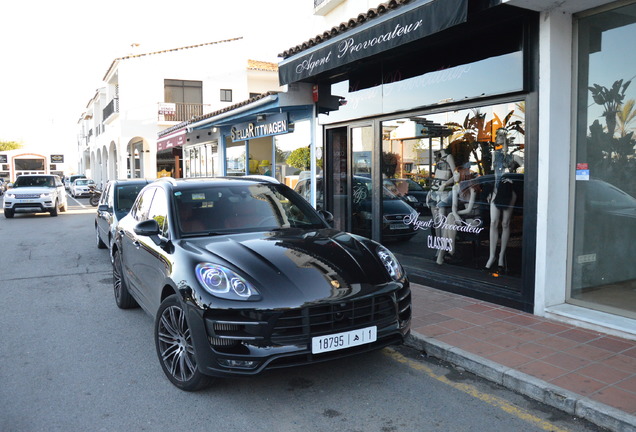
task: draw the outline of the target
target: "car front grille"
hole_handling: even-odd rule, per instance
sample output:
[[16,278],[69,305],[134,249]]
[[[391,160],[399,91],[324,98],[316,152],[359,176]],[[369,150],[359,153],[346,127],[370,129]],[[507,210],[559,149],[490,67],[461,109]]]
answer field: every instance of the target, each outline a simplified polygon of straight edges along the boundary
[[39,194],[16,194],[15,197],[17,199],[39,199],[41,195],[41,194],[37,193]]
[[379,328],[387,327],[394,323],[401,326],[411,319],[411,294],[408,286],[396,292],[341,302],[323,303],[295,309],[261,311],[257,310],[209,312],[206,320],[210,344],[216,351],[237,353],[242,343],[247,343],[263,346],[304,345],[310,343],[312,337],[351,330],[375,325]]
[[311,337],[324,334],[346,331],[371,325],[386,325],[396,319],[396,304],[391,295],[384,295],[364,299],[312,306],[283,313],[278,319],[272,333],[272,342],[283,345],[298,343],[308,343]]

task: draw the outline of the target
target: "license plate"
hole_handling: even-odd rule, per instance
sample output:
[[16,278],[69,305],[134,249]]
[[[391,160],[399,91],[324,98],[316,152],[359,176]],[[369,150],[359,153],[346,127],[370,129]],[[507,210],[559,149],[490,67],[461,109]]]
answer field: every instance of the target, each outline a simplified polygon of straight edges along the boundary
[[314,354],[338,350],[374,342],[377,340],[377,327],[375,326],[365,328],[346,332],[316,337],[312,338],[312,353]]
[[400,224],[393,224],[395,225],[390,225],[390,229],[393,230],[397,230],[408,229],[409,227],[408,225]]
[[19,203],[34,203],[38,201],[34,199],[18,199],[20,200],[15,200]]

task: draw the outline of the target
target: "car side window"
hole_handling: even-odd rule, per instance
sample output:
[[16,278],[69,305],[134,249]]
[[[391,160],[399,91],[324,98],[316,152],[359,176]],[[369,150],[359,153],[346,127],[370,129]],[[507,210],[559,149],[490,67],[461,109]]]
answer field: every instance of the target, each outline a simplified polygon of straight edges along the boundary
[[161,236],[168,237],[168,204],[165,195],[162,190],[157,190],[148,211],[148,219],[152,219],[156,220],[159,226]]
[[139,222],[143,221],[148,219],[148,214],[153,197],[157,188],[151,188],[146,190],[141,194],[136,202],[134,207],[131,212],[134,218]]
[[110,192],[112,185],[111,183],[108,183],[105,189],[103,194],[101,195],[99,205],[108,204],[111,208],[112,206],[113,205],[109,203]]

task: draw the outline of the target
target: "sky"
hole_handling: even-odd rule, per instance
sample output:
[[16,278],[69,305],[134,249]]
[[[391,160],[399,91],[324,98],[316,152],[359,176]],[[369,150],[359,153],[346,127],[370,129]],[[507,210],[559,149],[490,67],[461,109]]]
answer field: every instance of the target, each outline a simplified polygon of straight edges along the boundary
[[77,152],[77,122],[98,87],[102,86],[101,80],[114,59],[119,57],[204,43],[238,37],[254,42],[256,60],[279,62],[277,54],[314,36],[312,24],[313,1],[309,0],[151,0],[109,0],[102,2],[79,0],[5,1],[0,16],[0,141],[19,141],[25,148],[42,149],[50,153]]

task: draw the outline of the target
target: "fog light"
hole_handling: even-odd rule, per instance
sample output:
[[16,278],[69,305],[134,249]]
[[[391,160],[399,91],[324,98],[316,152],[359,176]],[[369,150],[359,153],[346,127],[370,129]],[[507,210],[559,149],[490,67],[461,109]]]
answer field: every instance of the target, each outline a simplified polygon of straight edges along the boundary
[[218,363],[222,366],[230,368],[255,369],[259,365],[259,361],[249,361],[229,359],[218,359]]

